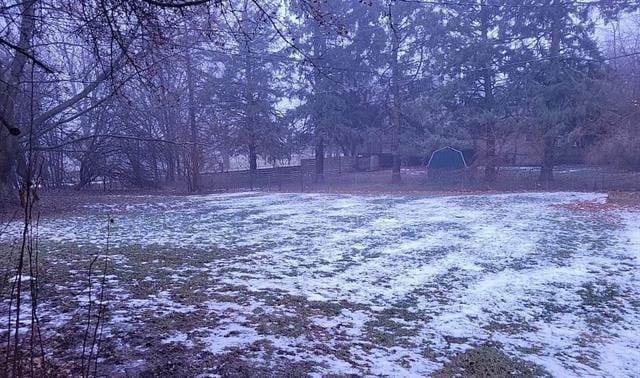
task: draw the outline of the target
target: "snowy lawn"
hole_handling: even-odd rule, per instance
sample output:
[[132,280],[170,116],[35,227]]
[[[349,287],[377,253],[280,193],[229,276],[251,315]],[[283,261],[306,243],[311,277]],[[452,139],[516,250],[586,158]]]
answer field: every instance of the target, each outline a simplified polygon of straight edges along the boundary
[[[411,376],[434,373],[445,375],[457,371],[451,360],[465,367],[462,356],[494,358],[517,373],[562,376],[640,376],[640,213],[622,210],[589,212],[572,210],[556,205],[582,201],[605,201],[604,194],[546,193],[439,197],[247,193],[167,198],[149,196],[147,204],[89,206],[86,215],[44,220],[38,229],[43,270],[40,278],[44,301],[41,310],[46,343],[54,360],[77,362],[86,315],[88,260],[106,245],[107,212],[115,219],[110,236],[107,321],[104,326],[100,370],[110,375],[139,374],[150,371],[167,375],[199,373],[289,375],[361,374]],[[3,255],[14,247],[6,234],[0,238]],[[6,324],[6,301],[0,308],[0,324]]]

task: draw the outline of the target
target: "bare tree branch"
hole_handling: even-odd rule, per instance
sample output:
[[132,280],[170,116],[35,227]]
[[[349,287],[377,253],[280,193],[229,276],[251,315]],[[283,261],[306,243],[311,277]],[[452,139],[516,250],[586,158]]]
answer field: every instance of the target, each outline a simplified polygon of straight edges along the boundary
[[53,74],[56,72],[48,66],[43,62],[27,51],[19,46],[12,43],[4,38],[0,37],[0,43],[16,51],[16,53],[21,54],[25,56],[31,60],[34,64],[44,69],[48,73]]

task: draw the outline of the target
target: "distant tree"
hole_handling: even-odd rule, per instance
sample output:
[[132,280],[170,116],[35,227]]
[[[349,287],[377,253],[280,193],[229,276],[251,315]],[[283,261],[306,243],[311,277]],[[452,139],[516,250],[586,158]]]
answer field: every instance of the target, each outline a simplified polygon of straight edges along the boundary
[[431,66],[429,53],[438,29],[438,17],[426,6],[392,1],[354,4],[342,3],[320,6],[318,11],[329,21],[318,23],[303,23],[297,30],[300,46],[310,52],[307,58],[314,64],[303,67],[301,75],[308,84],[298,92],[303,104],[298,109],[300,115],[308,117],[309,132],[314,136],[316,155],[316,178],[321,181],[323,172],[322,161],[326,144],[337,146],[346,154],[353,154],[367,146],[390,146],[394,156],[393,181],[399,181],[401,155],[405,139],[401,124],[411,123],[408,113],[403,111],[402,104],[419,96],[424,90],[417,89],[428,74]]
[[602,86],[604,78],[604,61],[599,47],[594,38],[594,32],[597,15],[602,14],[613,19],[617,14],[634,6],[631,2],[580,2],[560,0],[530,0],[522,3],[519,8],[518,35],[528,38],[529,46],[537,58],[521,66],[530,73],[529,87],[531,91],[529,95],[530,115],[538,126],[542,135],[544,150],[539,180],[542,185],[548,185],[553,179],[553,168],[556,163],[556,148],[560,139],[585,122],[597,116],[598,104],[602,99]]
[[403,147],[403,136],[408,125],[409,129],[420,123],[408,117],[409,112],[404,110],[407,104],[423,96],[428,96],[434,76],[433,68],[435,61],[435,53],[438,48],[438,40],[442,35],[442,14],[437,8],[416,2],[406,2],[390,0],[385,2],[386,8],[381,16],[384,22],[387,39],[385,50],[385,56],[387,64],[385,72],[389,75],[383,75],[382,79],[387,83],[388,87],[387,105],[391,147],[393,156],[392,182],[399,183],[401,179],[400,171]]
[[452,6],[445,11],[447,34],[441,67],[443,75],[445,102],[458,124],[468,129],[467,138],[484,141],[483,154],[476,159],[484,165],[484,180],[487,185],[493,185],[497,176],[497,165],[501,162],[497,150],[499,139],[513,132],[520,112],[518,100],[523,95],[520,62],[530,60],[532,56],[524,42],[527,36],[521,36],[517,23],[519,8],[511,6],[513,2],[496,0],[483,0],[474,5],[466,5]]
[[220,72],[212,71],[208,77],[209,101],[218,102],[218,111],[225,117],[218,117],[227,131],[227,137],[232,139],[232,144],[236,146],[236,150],[248,156],[249,169],[253,177],[258,166],[258,155],[266,158],[279,153],[282,136],[286,134],[284,126],[280,121],[281,115],[277,105],[282,98],[282,61],[287,58],[282,51],[283,46],[277,44],[278,38],[272,27],[264,17],[263,10],[250,1],[240,1],[227,18],[229,34],[225,41],[225,48],[228,52],[219,55]]
[[608,165],[627,169],[640,170],[640,129],[638,125],[640,121],[640,54],[640,18],[630,20],[631,28],[623,34],[619,27],[613,24],[610,40],[606,41],[604,54],[609,60],[607,79],[603,86],[603,100],[600,104],[600,117],[574,130],[571,136],[574,141],[587,150],[587,159],[591,164]]
[[[377,51],[380,47],[381,28],[374,26],[378,15],[374,6],[360,3],[338,2],[334,3],[321,3],[316,7],[302,7],[299,11],[299,17],[306,21],[292,27],[292,33],[296,36],[295,43],[301,51],[294,51],[294,55],[305,60],[307,64],[301,65],[296,73],[290,93],[300,100],[300,105],[296,107],[295,115],[300,121],[315,147],[315,181],[322,182],[324,175],[323,163],[326,146],[338,147],[345,154],[355,153],[356,148],[361,145],[365,130],[373,126],[371,121],[376,112],[373,96],[375,81],[375,67],[379,64]],[[364,106],[373,111],[364,115],[358,110]]]

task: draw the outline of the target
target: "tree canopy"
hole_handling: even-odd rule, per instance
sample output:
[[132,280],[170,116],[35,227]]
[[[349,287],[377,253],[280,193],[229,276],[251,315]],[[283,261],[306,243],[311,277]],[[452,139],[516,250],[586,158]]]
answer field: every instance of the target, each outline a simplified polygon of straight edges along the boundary
[[424,155],[445,143],[476,150],[476,164],[482,164],[487,186],[497,179],[497,167],[505,162],[500,150],[501,142],[518,134],[539,139],[544,150],[541,166],[540,182],[552,181],[558,144],[565,139],[595,135],[602,139],[588,141],[601,152],[606,140],[626,129],[621,115],[613,121],[612,113],[637,111],[637,97],[624,98],[625,106],[608,101],[622,77],[636,76],[638,51],[629,44],[612,49],[597,40],[596,29],[638,9],[634,1],[514,0],[477,0],[460,2],[383,0],[354,2],[250,0],[146,0],[126,1],[9,0],[1,2],[0,63],[0,194],[6,198],[29,177],[36,177],[42,185],[59,186],[71,183],[83,187],[100,177],[133,186],[162,186],[185,177],[193,191],[201,189],[197,177],[203,172],[228,170],[232,161],[244,161],[251,171],[263,164],[286,164],[293,156],[315,151],[318,178],[322,176],[322,160],[327,154],[352,155],[369,151],[388,152],[393,158],[393,179],[400,181],[400,164],[409,155]]

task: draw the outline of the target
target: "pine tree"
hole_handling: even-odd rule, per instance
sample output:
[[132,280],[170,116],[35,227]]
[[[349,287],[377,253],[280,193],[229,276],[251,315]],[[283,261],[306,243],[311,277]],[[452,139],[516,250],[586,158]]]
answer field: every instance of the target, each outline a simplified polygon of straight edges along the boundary
[[519,114],[517,102],[512,101],[523,85],[517,63],[530,59],[531,55],[524,46],[515,21],[518,17],[519,8],[510,6],[510,2],[502,0],[481,0],[472,5],[461,5],[450,7],[446,13],[447,36],[444,41],[443,66],[442,64],[443,80],[447,95],[446,102],[457,123],[468,130],[467,137],[476,140],[482,140],[484,144],[484,152],[476,159],[484,165],[484,180],[486,185],[493,185],[497,176],[497,167],[501,162],[501,157],[497,154],[498,140],[514,131],[515,117]]
[[529,0],[520,5],[516,25],[520,26],[517,33],[530,41],[530,49],[537,58],[522,67],[529,72],[529,85],[532,91],[529,93],[531,118],[536,120],[542,136],[544,149],[539,180],[541,185],[548,186],[553,179],[553,170],[557,157],[557,146],[568,133],[597,114],[601,81],[603,77],[604,61],[594,36],[596,18],[598,14],[615,17],[619,12],[633,8],[632,2],[580,2],[560,0]]

